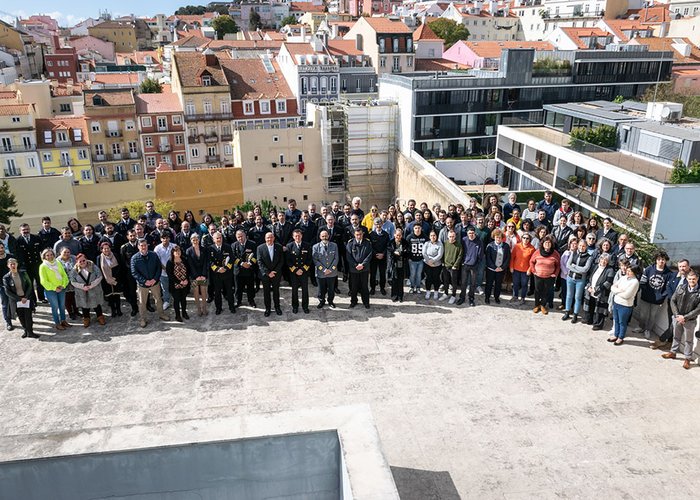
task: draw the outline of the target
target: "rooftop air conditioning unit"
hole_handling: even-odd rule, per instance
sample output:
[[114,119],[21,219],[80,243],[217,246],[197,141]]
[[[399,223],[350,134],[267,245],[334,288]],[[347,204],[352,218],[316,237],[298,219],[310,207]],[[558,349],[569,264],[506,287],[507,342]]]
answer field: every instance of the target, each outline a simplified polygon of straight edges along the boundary
[[650,102],[647,106],[646,118],[652,120],[663,122],[679,121],[682,116],[683,105],[678,103],[666,102]]

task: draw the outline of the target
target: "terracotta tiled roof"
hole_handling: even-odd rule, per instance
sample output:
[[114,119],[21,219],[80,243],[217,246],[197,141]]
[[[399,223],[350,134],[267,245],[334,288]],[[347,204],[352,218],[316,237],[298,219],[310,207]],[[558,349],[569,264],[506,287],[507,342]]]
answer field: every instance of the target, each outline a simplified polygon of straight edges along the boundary
[[268,73],[261,59],[221,59],[230,87],[232,100],[290,98],[294,97],[276,62],[272,61],[275,73]]
[[66,84],[56,82],[52,82],[51,89],[51,95],[55,97],[76,96],[82,95],[82,86],[78,83],[74,84],[70,90]]
[[437,71],[460,70],[465,70],[471,68],[467,65],[460,64],[446,59],[415,59],[415,71]]
[[176,113],[182,113],[182,106],[176,94],[170,93],[152,93],[150,94],[139,94],[135,96],[136,108],[138,114]]
[[[310,43],[291,43],[287,42],[283,44],[285,48],[286,47],[291,56],[313,55],[314,54],[323,56],[324,52],[317,52]],[[299,62],[295,57],[293,63],[298,64]]]
[[647,8],[637,9],[631,9],[623,16],[628,18],[633,15],[639,16],[639,21],[645,24],[656,24],[664,22],[671,22],[671,17],[670,10],[668,5],[655,5]]
[[651,28],[648,24],[644,24],[636,20],[604,20],[604,24],[608,27],[609,31],[622,41],[627,42],[630,38],[623,32],[632,30],[643,31],[651,30]]
[[174,57],[178,71],[178,76],[183,87],[200,87],[202,76],[209,74],[212,80],[212,86],[221,86],[228,85],[223,71],[220,64],[217,56],[216,64],[212,66],[206,65],[206,57],[203,53],[195,52],[175,52]]
[[203,20],[203,16],[199,15],[176,15],[174,17],[181,21],[182,21],[189,24],[197,23],[202,26]]
[[382,34],[387,33],[403,33],[412,34],[411,30],[401,21],[394,21],[388,18],[380,17],[363,17],[364,20],[373,28],[375,32]]
[[26,115],[30,113],[31,105],[29,104],[5,104],[0,106],[0,116],[15,116]]
[[355,56],[359,55],[363,55],[363,51],[356,48],[356,40],[344,40],[338,39],[336,40],[329,40],[327,45],[329,52],[333,55],[351,55]]
[[413,41],[426,40],[443,40],[439,37],[438,37],[428,25],[428,24],[424,23],[416,29],[413,33]]
[[[84,102],[86,108],[98,108],[108,106],[117,106],[134,105],[134,98],[132,90],[104,90],[88,90],[84,91]],[[95,105],[93,100],[95,96],[100,96],[103,103],[102,105]]]
[[203,39],[208,40],[210,40],[204,36],[204,35],[200,29],[190,29],[186,30],[177,30],[178,37],[187,37],[192,36]]
[[149,64],[145,62],[146,56],[151,56],[153,62],[150,64],[160,64],[160,59],[159,55],[157,51],[152,50],[150,51],[136,51],[129,53],[120,53],[116,54],[117,62],[119,64],[124,64],[125,59],[129,59],[137,64]]
[[138,73],[95,73],[95,79],[93,83],[105,85],[112,85],[135,86],[140,84]]
[[63,117],[58,117],[50,119],[36,119],[37,143],[39,148],[52,148],[54,144],[46,144],[44,140],[44,132],[49,131],[54,132],[59,130],[78,129],[82,131],[81,137],[81,141],[75,143],[73,134],[70,137],[74,145],[85,145],[89,144],[89,138],[85,118],[74,116],[67,116]]
[[0,100],[16,100],[17,98],[17,91],[15,90],[3,90],[1,91],[0,92]]
[[215,51],[226,49],[237,49],[242,50],[269,49],[273,51],[278,50],[282,45],[283,41],[273,40],[262,40],[258,41],[254,40],[213,40],[208,43],[207,47]]
[[581,28],[563,27],[561,29],[568,37],[574,43],[581,49],[589,49],[589,44],[584,41],[583,38],[597,37],[598,38],[605,38],[609,36],[609,34],[600,28]]
[[487,41],[471,42],[467,41],[463,43],[479,57],[490,59],[499,57],[504,49],[533,49],[542,51],[545,50],[554,50],[554,46],[550,42],[536,41]]
[[183,37],[172,43],[172,45],[176,47],[193,48],[198,48],[206,46],[211,40],[201,36],[201,31],[199,36],[193,35],[191,31],[187,33],[178,31],[178,34]]
[[314,5],[310,2],[305,2],[301,3],[291,2],[289,7],[290,12],[324,12],[326,8],[322,5]]
[[284,41],[286,40],[286,36],[284,34],[277,32],[272,31],[268,31],[265,33],[265,37],[267,40],[278,41]]

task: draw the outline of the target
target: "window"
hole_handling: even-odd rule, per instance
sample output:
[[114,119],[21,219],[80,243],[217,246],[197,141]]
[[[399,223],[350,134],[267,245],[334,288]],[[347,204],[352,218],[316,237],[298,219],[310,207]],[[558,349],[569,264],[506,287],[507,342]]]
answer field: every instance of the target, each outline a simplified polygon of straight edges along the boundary
[[408,56],[407,59],[407,67],[412,67],[413,65],[413,58],[412,56]]
[[156,157],[154,156],[148,156],[146,160],[146,163],[148,167],[155,167],[156,165]]
[[20,123],[21,120],[20,117],[14,116],[12,118],[12,123]]
[[96,144],[95,147],[95,154],[100,156],[103,155],[104,155],[104,145],[102,144]]
[[399,71],[400,69],[400,58],[399,56],[395,56],[393,57],[393,61],[392,70],[395,71]]
[[36,166],[35,160],[34,157],[27,157],[27,164],[29,168],[35,168]]
[[334,94],[335,93],[337,92],[337,78],[335,77],[330,77],[329,82],[330,80],[330,93]]
[[73,134],[75,143],[76,142],[82,142],[82,130],[80,129],[73,129]]
[[151,127],[152,125],[152,121],[151,117],[142,117],[141,120],[142,126],[145,127]]
[[284,183],[285,182],[285,178],[283,177],[280,178],[280,183]]
[[303,159],[303,155],[304,154],[300,153],[298,155],[298,162],[302,162],[304,161]]
[[176,145],[180,145],[184,144],[184,136],[179,134],[174,136],[175,142]]
[[274,141],[272,142],[277,142],[279,141],[279,137],[277,136],[273,136],[272,140]]
[[125,129],[128,130],[133,130],[135,129],[135,125],[134,121],[130,120],[129,120],[125,122]]
[[49,144],[51,144],[53,140],[52,137],[52,132],[50,131],[44,131],[44,143]]
[[121,144],[119,143],[114,143],[111,145],[112,153],[112,154],[116,155],[120,155],[121,153]]
[[220,104],[221,113],[224,114],[230,114],[231,112],[230,102],[228,101],[221,101]]
[[158,131],[163,131],[167,130],[167,117],[158,117],[157,120]]
[[261,184],[262,184],[263,180],[262,178],[258,178],[258,183]]
[[322,94],[326,94],[327,92],[328,85],[328,81],[327,77],[323,76],[320,79],[320,93]]
[[72,108],[70,103],[62,103],[61,102],[59,111],[62,113],[68,113],[72,112]]
[[99,167],[98,168],[98,175],[101,177],[107,177],[107,168],[102,166],[101,166]]
[[66,142],[68,141],[67,132],[62,131],[58,131],[60,132],[57,132],[57,142]]
[[316,94],[318,91],[318,78],[316,77],[311,77],[310,80],[310,90],[312,94]]
[[44,162],[49,162],[53,161],[52,154],[51,152],[44,152],[42,157]]
[[209,101],[205,101],[203,102],[203,106],[204,114],[207,115],[211,115],[212,113],[212,103]]
[[380,66],[381,68],[385,68],[386,66],[386,57],[380,57]]
[[269,114],[270,112],[270,102],[267,100],[262,100],[260,101],[259,102],[260,106],[260,110],[262,114]]
[[185,157],[183,154],[180,154],[176,155],[176,163],[179,165],[183,165],[185,162]]
[[193,102],[191,101],[187,101],[185,106],[187,115],[195,115],[196,113],[195,106]]
[[303,140],[303,136],[302,135],[298,135],[297,138],[298,141],[302,141]]
[[145,136],[144,139],[144,146],[147,147],[152,147],[153,145],[153,138],[150,136]]
[[303,195],[303,201],[308,201],[308,195],[304,194],[306,195]]
[[206,75],[202,77],[202,85],[206,87],[209,86],[211,86],[212,80],[211,81],[211,76],[207,75]]
[[285,158],[284,154],[280,154],[279,157],[279,162],[280,164],[284,164],[285,162]]
[[385,44],[385,40],[384,38],[380,38],[379,43],[379,51],[380,53],[384,53],[386,49]]
[[393,38],[393,42],[392,51],[395,53],[399,52],[399,39],[397,38]]
[[305,94],[308,92],[307,83],[307,79],[306,77],[302,77],[301,80],[301,94]]
[[243,108],[244,114],[249,115],[255,114],[254,113],[254,103],[251,101],[244,101],[243,104]]
[[78,152],[78,159],[81,160],[86,160],[88,156],[87,154],[87,150],[83,149],[79,149]]
[[200,157],[199,156],[199,150],[196,148],[191,148],[190,153],[191,157],[196,158]]
[[129,153],[138,153],[137,142],[133,141],[135,142],[130,142],[128,143]]
[[172,124],[175,125],[181,125],[182,123],[182,116],[180,115],[173,115],[172,118]]
[[286,113],[286,101],[284,100],[276,100],[276,112],[279,113]]
[[132,169],[131,167],[132,174],[136,174],[135,175],[140,173],[140,164],[136,163],[135,163],[131,165]]
[[91,171],[89,170],[81,170],[81,180],[86,181],[92,180],[91,179]]

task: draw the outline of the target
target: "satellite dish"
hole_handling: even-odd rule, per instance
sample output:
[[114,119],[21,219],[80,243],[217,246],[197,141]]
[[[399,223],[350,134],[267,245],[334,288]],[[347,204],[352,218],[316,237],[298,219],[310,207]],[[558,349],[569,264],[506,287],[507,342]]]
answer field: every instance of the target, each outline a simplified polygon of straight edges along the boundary
[[662,112],[661,110],[661,115],[663,118],[667,118],[669,117],[671,113],[671,109],[668,107],[663,107]]

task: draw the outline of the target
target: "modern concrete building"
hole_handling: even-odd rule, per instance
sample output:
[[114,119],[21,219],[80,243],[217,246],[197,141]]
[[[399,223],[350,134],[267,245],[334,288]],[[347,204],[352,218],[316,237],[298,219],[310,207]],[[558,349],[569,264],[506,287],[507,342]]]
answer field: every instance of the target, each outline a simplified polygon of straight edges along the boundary
[[318,128],[303,127],[274,130],[236,130],[233,137],[234,157],[234,166],[241,169],[245,200],[260,201],[264,199],[272,201],[276,206],[285,207],[288,197],[294,198],[299,202],[305,201],[319,203],[328,201],[322,180],[321,132]]
[[185,133],[185,123],[181,104],[176,94],[164,92],[165,93],[141,94],[135,96],[136,108],[141,145],[144,157],[145,173],[147,177],[153,176],[157,167],[164,163],[168,165],[174,170],[187,170],[187,157]]
[[231,145],[231,121],[233,117],[231,106],[230,86],[219,58],[229,58],[224,52],[216,54],[210,49],[203,52],[176,52],[173,58],[172,81],[172,91],[177,95],[184,110],[187,129],[187,142],[188,146],[187,161],[190,169],[233,167],[233,151]]
[[542,123],[543,104],[584,101],[595,99],[612,100],[617,96],[632,97],[640,95],[654,82],[669,80],[672,61],[669,53],[648,52],[611,46],[619,50],[595,51],[535,51],[531,49],[511,49],[503,51],[498,71],[473,70],[468,72],[440,74],[385,75],[380,80],[379,98],[399,103],[399,120],[398,147],[407,156],[413,149],[426,158],[442,158],[487,155],[494,154],[497,129],[500,125],[527,123]]
[[35,176],[41,174],[41,167],[36,150],[35,110],[32,104],[0,104],[0,164],[2,164],[2,174],[3,178],[26,176]]
[[92,153],[95,181],[100,183],[109,182],[122,182],[131,179],[143,179],[144,175],[134,96],[133,90],[106,89],[102,90],[88,90],[84,91],[85,116]]
[[[545,126],[503,126],[499,128],[496,159],[505,168],[504,176],[510,190],[551,189],[570,199],[585,212],[611,217],[619,226],[638,233],[668,250],[675,259],[682,256],[696,262],[700,255],[696,235],[700,233],[700,224],[695,218],[680,216],[700,200],[700,184],[673,184],[671,176],[674,161],[681,160],[687,165],[694,160],[700,160],[700,120],[682,119],[680,106],[669,103],[649,103],[648,107],[630,102],[620,105],[604,101],[596,102],[545,106]],[[617,128],[618,146],[610,149],[571,139],[569,132],[575,127],[594,127],[602,124]]]
[[71,177],[76,184],[94,184],[94,177],[92,167],[89,137],[84,117],[61,117],[50,119],[40,119],[36,120],[37,147],[44,175],[65,175]]

